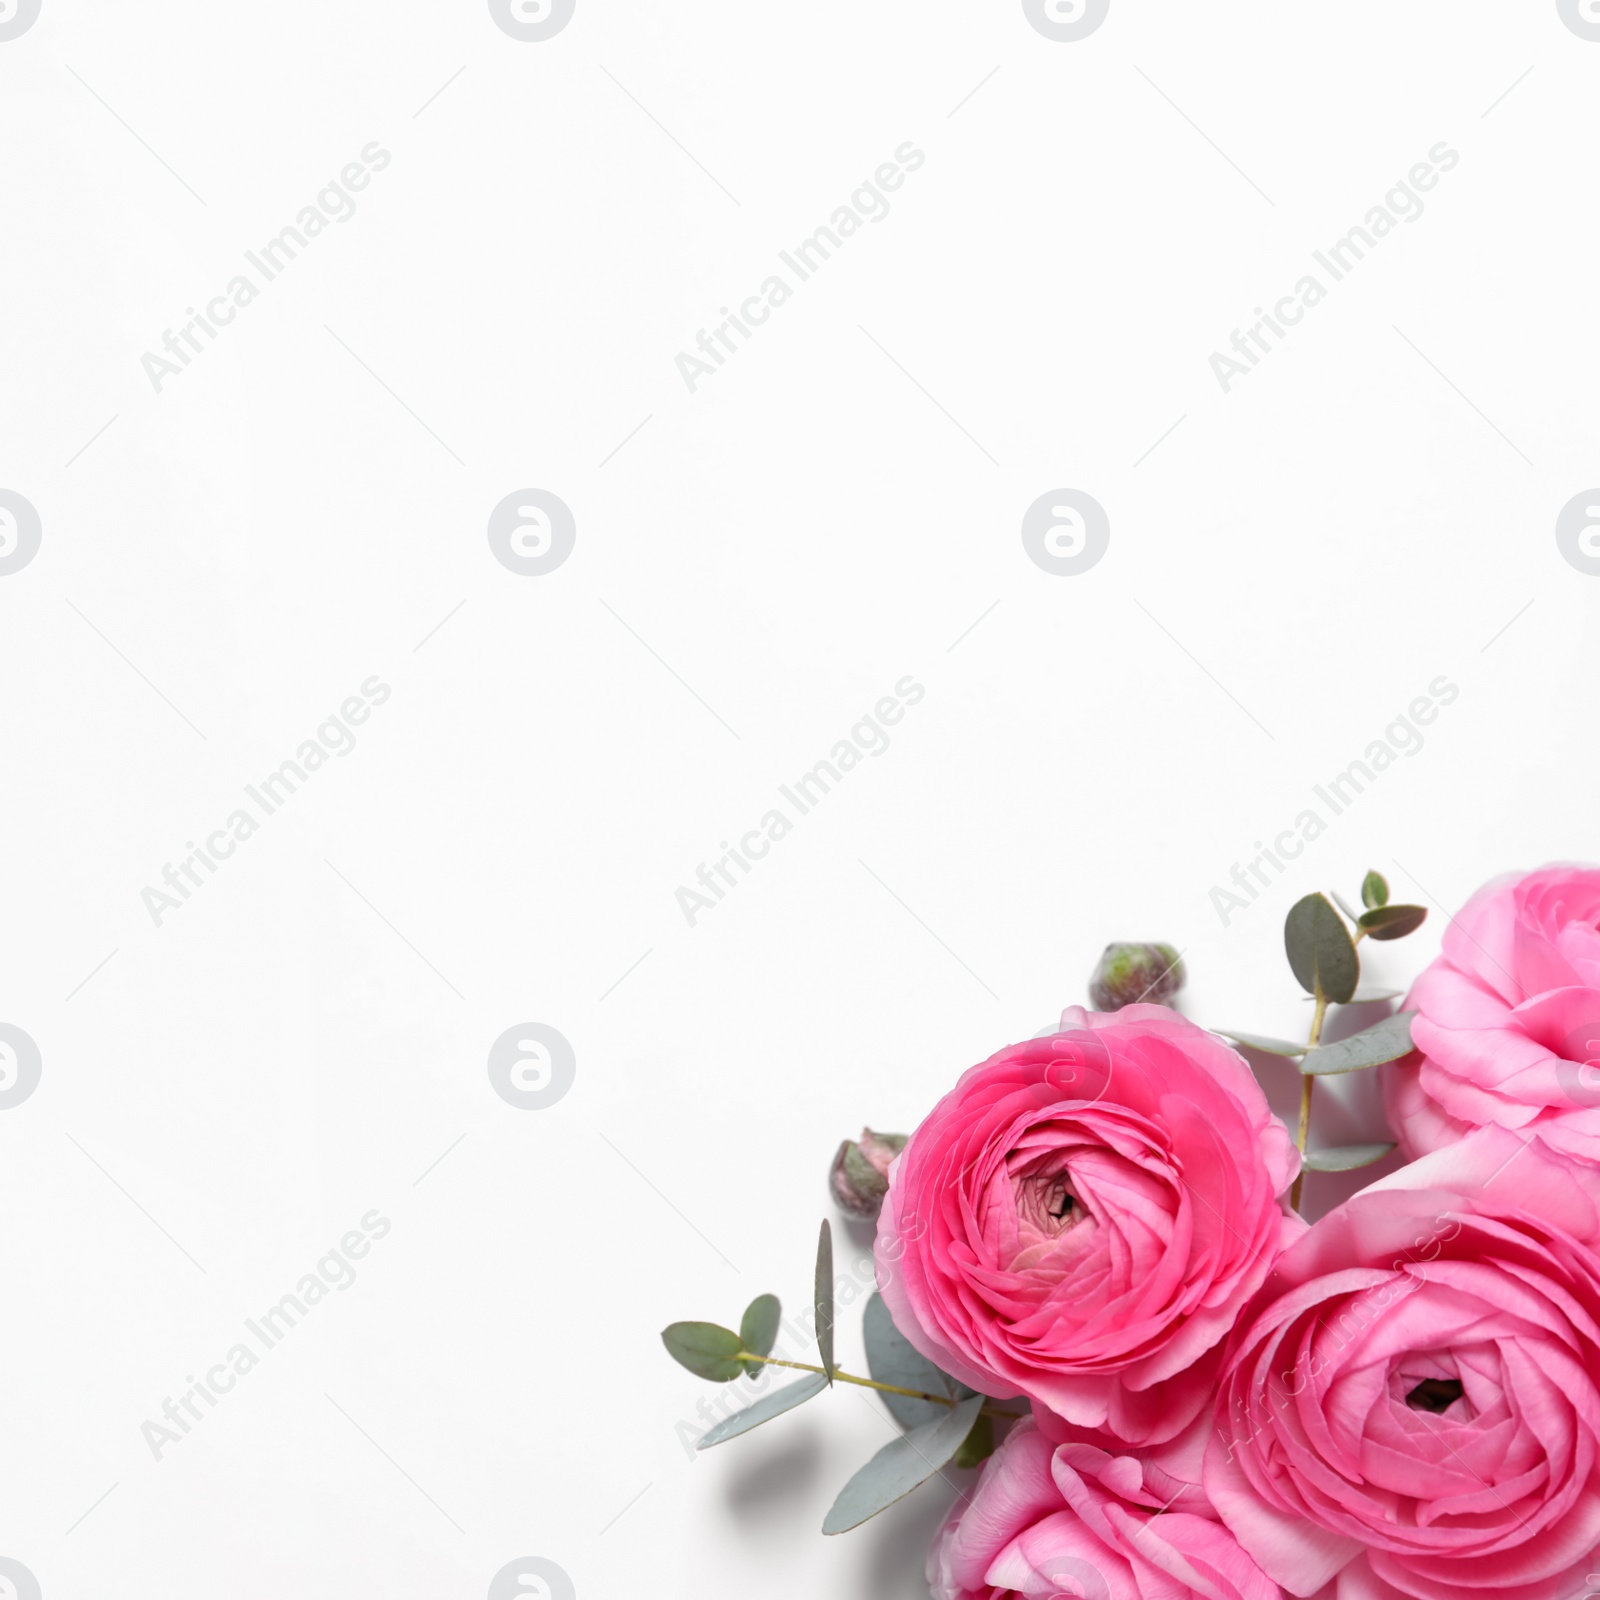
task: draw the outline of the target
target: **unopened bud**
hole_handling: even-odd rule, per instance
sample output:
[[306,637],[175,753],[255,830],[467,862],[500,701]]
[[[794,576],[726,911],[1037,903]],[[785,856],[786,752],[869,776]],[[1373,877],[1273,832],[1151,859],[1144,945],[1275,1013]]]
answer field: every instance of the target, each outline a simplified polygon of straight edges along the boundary
[[1113,1012],[1137,1002],[1170,1005],[1184,983],[1186,975],[1178,953],[1171,945],[1160,943],[1116,943],[1107,946],[1090,981],[1089,993],[1092,1006],[1098,1011]]
[[907,1135],[874,1133],[870,1128],[864,1128],[859,1141],[845,1140],[839,1148],[830,1171],[830,1188],[835,1202],[850,1216],[864,1220],[876,1220],[887,1192],[889,1166],[907,1142]]

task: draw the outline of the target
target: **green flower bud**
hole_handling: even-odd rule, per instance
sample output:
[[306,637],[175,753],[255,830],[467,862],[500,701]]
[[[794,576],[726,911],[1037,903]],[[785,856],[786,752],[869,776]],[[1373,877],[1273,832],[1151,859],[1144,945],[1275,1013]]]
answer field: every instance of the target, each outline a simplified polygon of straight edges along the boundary
[[858,1141],[845,1140],[839,1148],[830,1171],[830,1188],[835,1202],[850,1216],[864,1220],[876,1220],[888,1188],[889,1165],[907,1142],[909,1136],[896,1134],[877,1134],[865,1127]]
[[1170,1005],[1185,981],[1186,975],[1178,953],[1173,946],[1163,943],[1116,943],[1107,946],[1090,981],[1089,993],[1092,1006],[1098,1011],[1113,1012],[1137,1002]]

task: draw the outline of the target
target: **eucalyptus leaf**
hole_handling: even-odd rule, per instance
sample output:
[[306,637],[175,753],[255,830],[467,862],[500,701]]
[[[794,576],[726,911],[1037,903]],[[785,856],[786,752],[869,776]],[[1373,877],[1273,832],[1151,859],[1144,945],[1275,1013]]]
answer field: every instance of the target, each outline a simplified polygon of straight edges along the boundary
[[834,1369],[834,1331],[833,1256],[830,1223],[824,1218],[820,1229],[814,1281],[814,1298],[817,1341],[822,1364],[831,1385]]
[[[1373,1003],[1390,1000],[1400,997],[1405,992],[1399,989],[1378,987],[1359,987],[1351,999],[1343,1004],[1360,1004]],[[1310,1003],[1313,997],[1308,995],[1302,997],[1303,1002]]]
[[748,1431],[808,1401],[828,1387],[826,1374],[808,1374],[799,1381],[785,1386],[765,1396],[749,1407],[715,1425],[697,1442],[696,1450],[705,1450]]
[[781,1319],[781,1306],[777,1296],[765,1293],[752,1301],[743,1314],[740,1331],[743,1349],[764,1357],[770,1355],[776,1341]]
[[853,1529],[904,1497],[950,1462],[965,1442],[985,1402],[981,1395],[973,1395],[938,1419],[888,1443],[852,1477],[836,1499],[823,1524],[823,1534],[836,1535]]
[[1389,887],[1384,877],[1374,870],[1369,870],[1363,882],[1361,891],[1363,904],[1370,909],[1381,908],[1389,902]]
[[[874,1293],[866,1306],[863,1327],[868,1373],[875,1381],[960,1400],[975,1393],[919,1354],[898,1330],[880,1294]],[[948,1413],[949,1407],[933,1402],[881,1391],[879,1397],[902,1427],[910,1429],[925,1425]]]
[[1403,1057],[1412,1050],[1411,1023],[1417,1011],[1410,1010],[1400,1012],[1348,1038],[1317,1048],[1302,1059],[1299,1065],[1303,1074],[1320,1076],[1361,1070]]
[[1397,1147],[1393,1142],[1353,1145],[1305,1152],[1302,1165],[1308,1170],[1318,1172],[1345,1172],[1369,1165],[1382,1159]]
[[959,1468],[977,1468],[995,1449],[994,1425],[991,1416],[980,1412],[966,1438],[952,1459],[952,1465]]
[[1404,937],[1419,928],[1426,919],[1427,909],[1421,906],[1401,904],[1392,904],[1370,910],[1359,918],[1359,924],[1369,938],[1385,941]]
[[1311,1047],[1304,1042],[1296,1043],[1258,1035],[1223,1029],[1214,1030],[1225,1037],[1254,1050],[1281,1056],[1303,1056]]
[[1317,892],[1304,897],[1291,908],[1285,923],[1285,949],[1293,974],[1308,993],[1322,995],[1331,1002],[1346,1004],[1356,991],[1359,975],[1359,961],[1347,927],[1326,897]]
[[729,1382],[743,1374],[746,1364],[736,1359],[742,1346],[739,1335],[721,1326],[705,1322],[686,1321],[672,1324],[661,1332],[663,1344],[676,1361],[696,1375],[714,1382]]

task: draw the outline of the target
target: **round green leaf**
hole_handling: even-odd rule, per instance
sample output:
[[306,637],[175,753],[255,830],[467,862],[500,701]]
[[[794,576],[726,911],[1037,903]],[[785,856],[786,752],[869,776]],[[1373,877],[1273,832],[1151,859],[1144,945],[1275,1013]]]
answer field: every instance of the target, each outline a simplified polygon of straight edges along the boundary
[[739,1335],[721,1326],[705,1322],[688,1321],[671,1324],[661,1334],[663,1344],[677,1362],[698,1376],[714,1382],[728,1382],[742,1375],[746,1364],[736,1359],[742,1346]]
[[1293,974],[1309,994],[1320,994],[1333,1003],[1346,1004],[1355,993],[1359,977],[1359,963],[1354,944],[1343,920],[1326,897],[1316,892],[1303,898],[1291,908],[1285,923],[1285,949]]
[[769,1356],[775,1345],[781,1319],[781,1306],[777,1296],[765,1293],[752,1301],[745,1311],[741,1322],[740,1335],[744,1349],[756,1355]]
[[[1392,988],[1360,986],[1347,1004],[1362,1004],[1379,1002],[1399,998],[1405,991]],[[1303,1001],[1309,1002],[1312,997],[1303,995]]]
[[1389,897],[1389,887],[1385,879],[1374,870],[1369,870],[1363,882],[1361,894],[1363,903],[1367,908],[1378,908],[1387,905]]
[[1392,904],[1369,910],[1360,919],[1360,926],[1371,939],[1383,941],[1401,938],[1415,931],[1426,919],[1427,909],[1421,906],[1401,904]]

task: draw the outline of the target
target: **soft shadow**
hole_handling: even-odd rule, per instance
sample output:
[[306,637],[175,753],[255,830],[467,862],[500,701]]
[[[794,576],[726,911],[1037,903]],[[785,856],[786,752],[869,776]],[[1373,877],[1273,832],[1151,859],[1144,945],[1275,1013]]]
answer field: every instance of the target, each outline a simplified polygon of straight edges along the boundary
[[872,1255],[876,1234],[876,1222],[872,1220],[862,1220],[849,1217],[841,1212],[837,1214],[836,1225],[848,1241],[856,1257]]
[[791,1429],[782,1445],[768,1449],[766,1455],[742,1466],[739,1474],[725,1488],[725,1499],[730,1508],[746,1517],[759,1515],[772,1505],[780,1505],[789,1512],[797,1501],[803,1503],[818,1478],[822,1454],[818,1435],[812,1428]]
[[1385,1000],[1346,1005],[1332,1009],[1324,1031],[1324,1042],[1331,1043],[1369,1028],[1394,1012],[1399,1002]]
[[[1319,1078],[1313,1102],[1312,1148],[1393,1141],[1382,1106],[1381,1068]],[[1406,1164],[1397,1149],[1378,1163],[1345,1173],[1306,1173],[1301,1211],[1308,1221],[1315,1221],[1371,1183]],[[1293,1061],[1244,1048],[1243,1053],[1268,1097],[1271,1108],[1293,1132],[1297,1125],[1301,1075]],[[1322,1042],[1332,1043],[1366,1029],[1395,1012],[1398,1001],[1377,1001],[1331,1008]]]
[[[855,1593],[859,1600],[928,1600],[930,1592],[924,1575],[928,1550],[961,1492],[970,1493],[977,1473],[952,1469],[917,1488],[910,1496],[848,1536],[871,1541],[865,1572]],[[959,1492],[949,1479],[962,1485]]]

